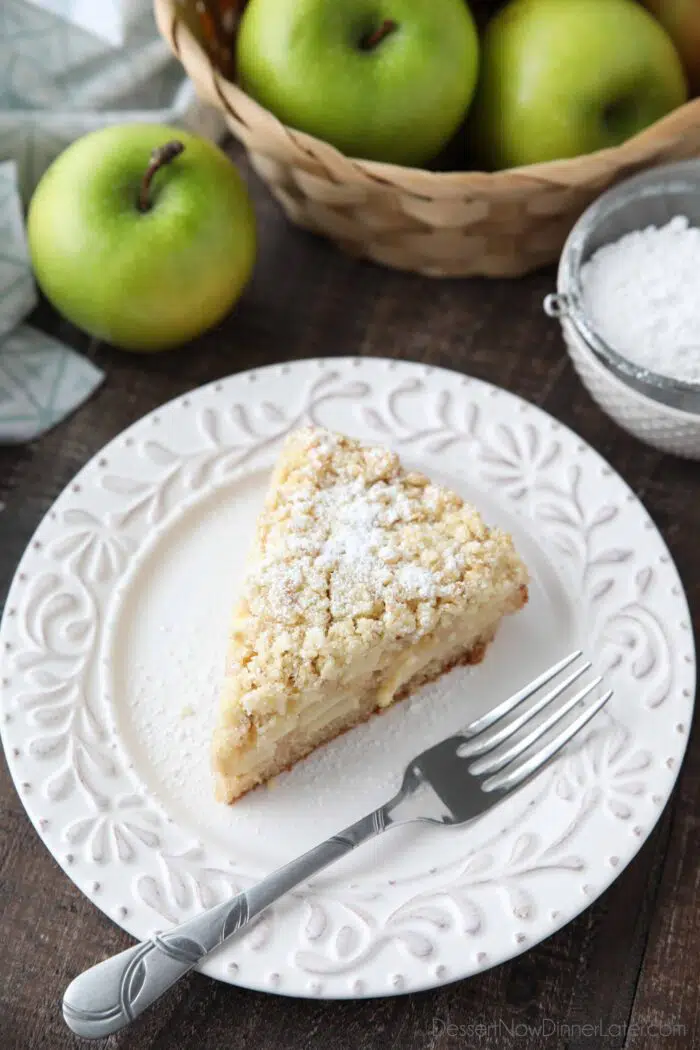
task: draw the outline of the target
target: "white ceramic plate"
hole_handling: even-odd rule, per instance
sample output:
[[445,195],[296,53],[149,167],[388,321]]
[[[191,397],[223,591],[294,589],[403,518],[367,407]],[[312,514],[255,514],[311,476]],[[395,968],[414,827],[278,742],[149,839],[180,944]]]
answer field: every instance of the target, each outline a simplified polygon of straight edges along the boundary
[[[494,387],[444,370],[367,358],[300,362],[244,373],[195,391],[140,420],[91,461],[63,493],[36,532],[11,587],[1,631],[3,736],[12,772],[29,816],[58,863],[99,908],[139,939],[246,885],[388,798],[410,756],[452,732],[574,647],[584,647],[617,691],[581,747],[508,802],[472,826],[460,829],[400,828],[365,846],[263,915],[252,928],[205,963],[206,974],[245,986],[309,997],[362,997],[424,988],[467,976],[511,957],[549,935],[596,898],[632,858],[656,822],[673,786],[688,737],[696,679],[686,598],[664,543],[635,495],[595,452],[545,413]],[[454,672],[415,697],[327,746],[273,783],[227,808],[213,802],[207,753],[231,605],[272,462],[285,433],[307,420],[397,448],[405,461],[473,498],[488,520],[510,528],[533,574],[528,608],[505,624],[482,667]]]

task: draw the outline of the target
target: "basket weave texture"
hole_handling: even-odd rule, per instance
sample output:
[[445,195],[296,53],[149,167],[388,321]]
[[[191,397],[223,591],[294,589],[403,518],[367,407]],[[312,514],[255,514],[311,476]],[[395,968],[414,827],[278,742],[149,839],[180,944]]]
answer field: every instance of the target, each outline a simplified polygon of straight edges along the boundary
[[229,130],[246,146],[252,164],[294,224],[330,238],[345,250],[386,265],[430,276],[518,276],[555,261],[574,222],[593,199],[614,183],[642,169],[662,163],[700,156],[700,98],[693,100],[617,148],[577,158],[493,173],[429,171],[348,158],[324,141],[285,126],[216,69],[199,39],[193,0],[153,0],[160,31],[194,83],[199,96],[224,111]]

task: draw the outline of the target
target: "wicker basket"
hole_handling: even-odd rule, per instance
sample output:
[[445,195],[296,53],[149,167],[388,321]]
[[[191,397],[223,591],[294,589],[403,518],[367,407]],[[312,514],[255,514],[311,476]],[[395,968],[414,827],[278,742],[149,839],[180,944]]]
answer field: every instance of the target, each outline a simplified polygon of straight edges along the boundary
[[556,260],[571,226],[591,201],[613,183],[647,166],[700,156],[700,98],[690,102],[622,146],[583,157],[494,173],[428,171],[348,158],[323,141],[286,127],[216,70],[198,37],[198,22],[194,10],[195,0],[154,0],[159,29],[193,81],[200,96],[223,110],[232,133],[247,147],[254,168],[270,188],[292,222],[304,228],[327,236],[346,250],[387,265],[431,276],[518,276]]

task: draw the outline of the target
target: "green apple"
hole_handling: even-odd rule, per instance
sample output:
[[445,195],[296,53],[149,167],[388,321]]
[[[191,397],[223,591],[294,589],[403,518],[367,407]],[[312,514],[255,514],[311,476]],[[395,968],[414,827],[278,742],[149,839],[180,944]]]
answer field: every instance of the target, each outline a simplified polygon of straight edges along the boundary
[[681,62],[671,40],[659,23],[634,0],[513,0],[488,24],[482,44],[481,76],[472,107],[469,131],[477,164],[491,170],[572,157],[615,146],[682,104],[687,99],[687,86]]
[[134,124],[109,127],[86,135],[69,146],[46,171],[31,200],[28,217],[28,240],[36,279],[47,297],[68,319],[94,336],[130,350],[155,351],[186,342],[222,319],[237,299],[250,276],[255,254],[255,219],[245,185],[233,164],[214,144],[182,130],[155,124]]
[[422,165],[434,158],[462,123],[473,93],[478,71],[478,37],[466,0],[249,0],[238,31],[236,63],[242,88],[284,123],[325,140],[349,156],[408,165]]
[[691,90],[694,94],[700,94],[700,0],[643,0],[647,8],[653,13],[668,32],[677,48],[685,67],[689,79]]

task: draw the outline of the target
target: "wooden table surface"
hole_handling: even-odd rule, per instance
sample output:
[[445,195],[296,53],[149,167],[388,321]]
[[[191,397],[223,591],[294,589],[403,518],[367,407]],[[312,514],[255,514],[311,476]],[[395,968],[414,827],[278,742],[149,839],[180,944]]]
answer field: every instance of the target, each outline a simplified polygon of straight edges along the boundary
[[[542,315],[541,302],[554,283],[553,270],[515,281],[430,281],[347,258],[324,242],[290,227],[260,184],[248,174],[260,220],[259,258],[254,278],[235,313],[216,330],[185,349],[148,358],[98,347],[94,359],[108,374],[101,391],[71,418],[35,443],[0,451],[0,603],[24,548],[45,511],[80,467],[105,443],[153,407],[203,383],[243,369],[296,358],[342,355],[390,356],[441,365],[497,383],[546,409],[598,449],[633,487],[661,529],[685,582],[696,626],[700,609],[700,474],[698,466],[664,456],[636,442],[600,413],[581,387],[565,355],[557,326]],[[195,1046],[200,1050],[346,1050],[407,1050],[482,1047],[488,1050],[657,1048],[683,1050],[700,1046],[700,738],[694,733],[675,793],[649,841],[603,897],[562,930],[515,960],[470,979],[420,994],[355,1002],[305,1001],[255,993],[191,975],[135,1027],[110,1040],[109,1047],[157,1050]],[[64,1027],[59,1008],[62,991],[73,976],[97,959],[125,948],[131,939],[84,898],[54,862],[26,818],[3,761],[0,776],[2,811],[0,862],[1,947],[0,1046],[4,1050],[58,1050],[83,1045]],[[88,340],[44,309],[40,321],[82,350]],[[469,1039],[448,1025],[487,1025]]]

